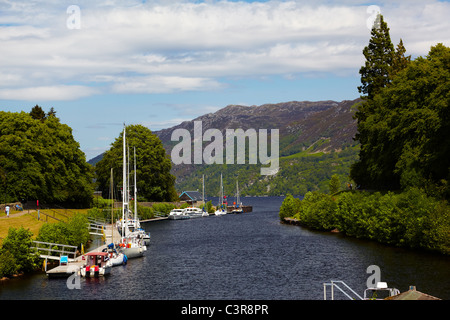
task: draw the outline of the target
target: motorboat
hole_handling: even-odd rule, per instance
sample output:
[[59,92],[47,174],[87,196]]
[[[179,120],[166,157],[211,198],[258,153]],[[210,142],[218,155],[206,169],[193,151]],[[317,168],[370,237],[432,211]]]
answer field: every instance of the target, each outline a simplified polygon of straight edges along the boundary
[[185,214],[191,217],[191,218],[202,217],[203,212],[200,208],[194,207],[189,207],[184,209],[185,210]]
[[185,213],[187,212],[183,209],[172,209],[168,216],[168,219],[173,220],[179,220],[186,219],[190,219],[190,216]]
[[96,277],[105,276],[110,274],[112,267],[112,263],[107,252],[91,252],[84,255],[83,257],[85,260],[85,264],[81,267],[80,272],[81,276],[86,277]]

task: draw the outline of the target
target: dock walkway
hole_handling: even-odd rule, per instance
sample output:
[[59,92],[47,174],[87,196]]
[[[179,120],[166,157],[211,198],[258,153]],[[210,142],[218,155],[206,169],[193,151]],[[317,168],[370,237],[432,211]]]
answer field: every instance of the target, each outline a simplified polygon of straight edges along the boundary
[[[77,273],[84,264],[84,262],[82,259],[82,254],[74,259],[70,259],[67,264],[60,265],[50,270],[46,271],[47,276],[52,277],[67,277],[73,274],[73,273]],[[117,229],[115,224],[113,225],[109,224],[105,225],[104,232],[105,239],[107,244],[111,243],[116,241],[120,239],[121,237]],[[106,244],[89,250],[88,252],[97,252],[101,251],[106,248]]]

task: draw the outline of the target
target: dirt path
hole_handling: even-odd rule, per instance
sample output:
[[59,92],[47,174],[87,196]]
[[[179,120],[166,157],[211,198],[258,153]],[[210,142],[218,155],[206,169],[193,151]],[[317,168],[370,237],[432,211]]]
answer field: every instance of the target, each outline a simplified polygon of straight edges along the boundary
[[[37,211],[35,210],[23,210],[25,211],[20,211],[13,213],[11,213],[9,214],[9,218],[18,217],[22,216],[29,213],[29,212],[31,213]],[[0,219],[8,219],[8,218],[5,213],[5,215],[0,217]]]

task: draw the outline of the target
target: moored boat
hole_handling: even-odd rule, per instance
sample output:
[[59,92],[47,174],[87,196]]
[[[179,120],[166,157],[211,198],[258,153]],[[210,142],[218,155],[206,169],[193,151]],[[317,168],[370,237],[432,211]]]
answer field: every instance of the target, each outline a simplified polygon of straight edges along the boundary
[[109,257],[107,252],[91,252],[84,255],[85,260],[85,264],[81,267],[80,272],[81,276],[86,277],[96,277],[105,276],[110,274],[112,267],[112,263]]
[[187,212],[183,209],[172,209],[168,216],[168,219],[173,220],[179,220],[186,219],[190,219],[190,216],[185,213]]

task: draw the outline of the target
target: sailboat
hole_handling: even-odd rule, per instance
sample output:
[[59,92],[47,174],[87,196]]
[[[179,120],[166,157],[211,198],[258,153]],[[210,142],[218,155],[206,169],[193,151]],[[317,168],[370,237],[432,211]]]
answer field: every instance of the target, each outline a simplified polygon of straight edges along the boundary
[[223,199],[224,198],[223,191],[223,184],[222,175],[221,173],[220,188],[220,193],[219,204],[215,212],[215,215],[218,216],[227,214],[227,212],[225,209]]
[[[118,252],[114,247],[114,230],[112,227],[111,232],[111,244],[107,246],[106,251],[108,253],[109,259],[111,262],[113,267],[116,266],[126,264],[127,260],[127,258],[125,254],[121,252]],[[110,183],[111,201],[112,199],[111,208],[111,222],[114,227],[114,205],[113,184],[113,168],[111,168]]]
[[134,146],[134,216],[131,223],[132,227],[132,231],[131,229],[129,235],[131,237],[137,237],[137,238],[142,240],[143,244],[146,246],[150,245],[150,234],[145,232],[145,230],[140,227],[140,222],[138,217],[137,216],[137,189],[136,168],[136,150]]
[[202,177],[202,200],[203,206],[202,213],[202,217],[206,217],[210,215],[209,214],[206,210],[205,207],[204,188],[204,174]]
[[236,181],[236,200],[234,208],[233,207],[232,213],[236,214],[243,213],[242,204],[240,201],[239,192],[238,181]]
[[119,245],[119,251],[125,254],[128,259],[144,256],[143,255],[146,250],[146,247],[143,243],[142,239],[131,234],[129,227],[129,212],[130,214],[129,205],[129,198],[127,180],[127,165],[126,154],[127,156],[126,147],[126,128],[124,124],[123,139],[123,195],[121,233],[121,242]]

